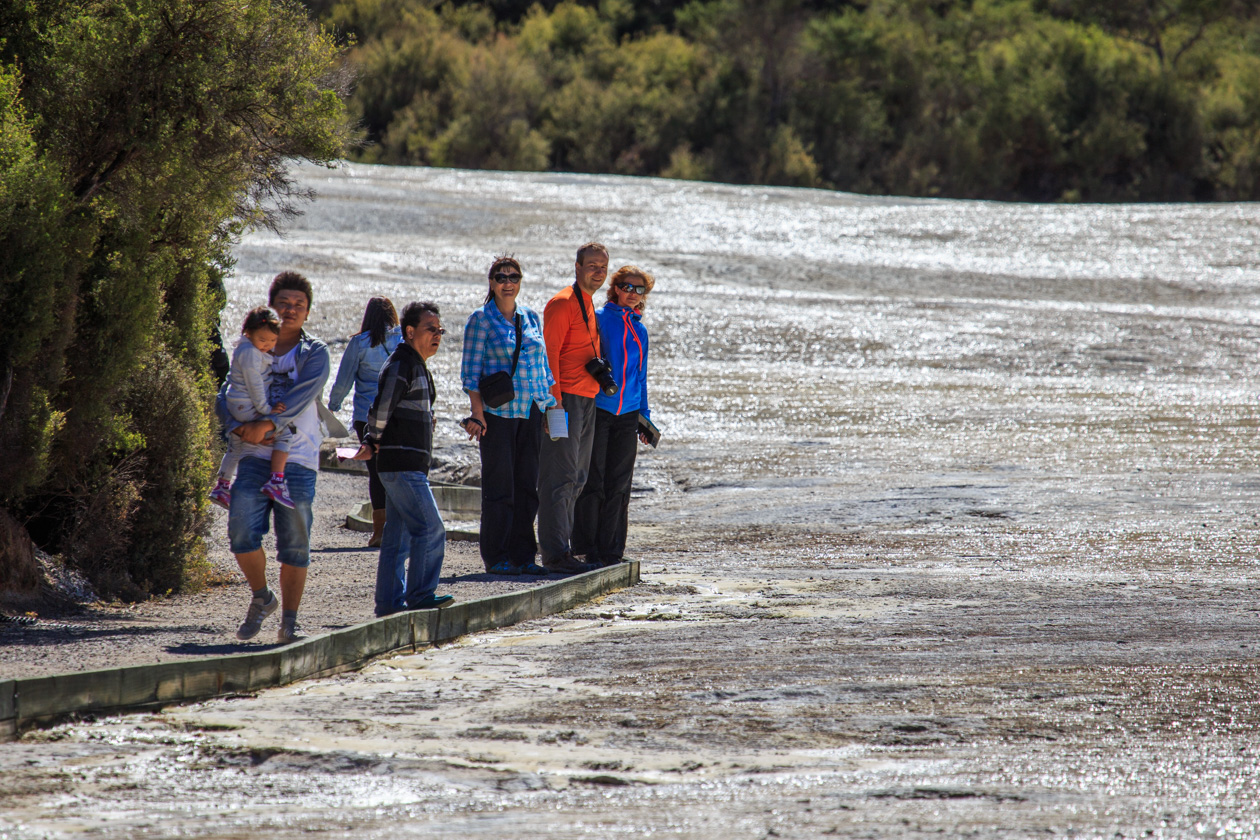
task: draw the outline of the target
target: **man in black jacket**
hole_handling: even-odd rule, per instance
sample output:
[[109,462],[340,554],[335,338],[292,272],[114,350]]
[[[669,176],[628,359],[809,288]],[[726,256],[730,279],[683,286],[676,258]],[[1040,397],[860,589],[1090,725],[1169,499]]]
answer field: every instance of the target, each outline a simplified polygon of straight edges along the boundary
[[366,438],[355,458],[364,461],[375,451],[379,475],[386,492],[386,518],[378,564],[375,595],[375,613],[379,617],[407,610],[438,608],[454,601],[451,595],[435,595],[445,551],[445,531],[428,480],[435,420],[433,412],[434,384],[425,362],[438,350],[443,333],[438,306],[430,302],[413,302],[404,307],[400,320],[403,339],[380,371],[377,395],[368,416]]

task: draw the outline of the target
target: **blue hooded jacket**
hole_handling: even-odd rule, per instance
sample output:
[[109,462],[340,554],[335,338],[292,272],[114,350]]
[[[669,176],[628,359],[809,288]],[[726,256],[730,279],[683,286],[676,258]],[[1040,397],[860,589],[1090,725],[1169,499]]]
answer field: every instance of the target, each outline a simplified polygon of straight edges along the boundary
[[599,393],[596,397],[596,407],[617,415],[638,410],[644,417],[651,419],[647,391],[647,361],[649,345],[646,328],[642,325],[640,312],[609,302],[595,311],[602,335],[605,356],[612,366],[612,374],[620,387],[617,393],[610,395]]

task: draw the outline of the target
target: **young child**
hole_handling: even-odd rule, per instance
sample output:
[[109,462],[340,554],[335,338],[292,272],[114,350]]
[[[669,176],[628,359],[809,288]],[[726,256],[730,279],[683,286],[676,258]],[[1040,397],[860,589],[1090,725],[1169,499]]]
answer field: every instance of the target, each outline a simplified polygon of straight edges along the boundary
[[[235,420],[245,423],[283,412],[286,407],[283,403],[269,404],[272,352],[277,342],[281,324],[278,314],[268,307],[257,307],[248,313],[242,325],[242,335],[233,353],[226,394],[227,407]],[[281,505],[294,508],[284,476],[291,436],[288,426],[276,426],[271,458],[271,478],[262,488],[262,493]],[[230,485],[244,452],[245,444],[239,436],[229,433],[227,451],[222,460],[217,482],[209,494],[212,502],[226,509],[230,509]]]

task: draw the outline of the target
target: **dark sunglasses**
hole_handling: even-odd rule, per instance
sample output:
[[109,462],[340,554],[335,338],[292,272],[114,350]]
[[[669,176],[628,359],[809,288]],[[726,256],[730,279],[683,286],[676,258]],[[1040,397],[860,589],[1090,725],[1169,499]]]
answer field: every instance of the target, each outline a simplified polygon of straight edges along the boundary
[[647,286],[625,283],[619,283],[618,288],[627,292],[637,294],[641,296],[647,294]]
[[430,326],[425,328],[425,330],[430,333],[435,335],[442,336],[446,334],[446,329],[438,327],[437,328]]
[[521,283],[522,275],[518,273],[506,273],[500,272],[494,274],[492,278],[495,282],[500,284],[511,283]]

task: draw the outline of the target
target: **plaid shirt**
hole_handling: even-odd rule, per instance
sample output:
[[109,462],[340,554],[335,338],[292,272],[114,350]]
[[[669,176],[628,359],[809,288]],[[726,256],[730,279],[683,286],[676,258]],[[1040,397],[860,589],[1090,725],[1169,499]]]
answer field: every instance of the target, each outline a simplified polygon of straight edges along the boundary
[[[515,344],[515,328],[513,320],[506,318],[492,300],[470,314],[464,330],[461,372],[461,381],[465,392],[477,391],[479,380],[488,374],[510,370]],[[554,381],[548,363],[540,315],[518,303],[516,313],[522,317],[522,338],[520,355],[513,379],[514,399],[498,408],[485,407],[485,411],[506,418],[528,418],[532,402],[544,410],[555,403],[550,391]]]

